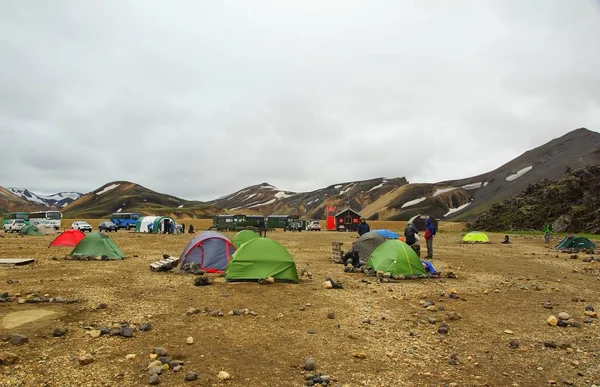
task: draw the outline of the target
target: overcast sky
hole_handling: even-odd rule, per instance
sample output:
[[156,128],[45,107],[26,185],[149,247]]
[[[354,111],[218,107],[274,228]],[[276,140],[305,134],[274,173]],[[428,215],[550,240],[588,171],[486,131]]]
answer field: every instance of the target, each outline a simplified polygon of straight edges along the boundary
[[0,186],[21,187],[42,193],[70,190],[88,192],[114,180],[126,180],[188,199],[208,200],[265,181],[285,190],[308,191],[339,182],[378,177],[405,177],[412,182],[430,182],[470,176],[492,170],[529,149],[579,127],[600,129],[600,0],[397,1],[364,0],[240,1],[0,0],[0,134],[3,164],[0,170]]

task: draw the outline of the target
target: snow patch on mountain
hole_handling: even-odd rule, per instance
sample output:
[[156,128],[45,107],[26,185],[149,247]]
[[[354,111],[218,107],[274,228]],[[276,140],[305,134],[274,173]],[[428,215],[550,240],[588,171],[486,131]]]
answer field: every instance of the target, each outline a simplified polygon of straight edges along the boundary
[[51,207],[64,207],[81,197],[83,195],[81,193],[73,192],[60,192],[55,194],[47,195],[37,194],[27,189],[21,188],[8,188],[12,193],[30,202],[37,204],[45,205]]
[[102,190],[98,192],[96,192],[96,195],[101,195],[107,192],[116,188],[121,184],[118,183],[114,183],[116,184],[112,184],[106,187]]
[[520,177],[531,170],[533,167],[534,166],[529,166],[520,170],[516,173],[512,175],[508,176],[507,176],[505,180],[509,182],[513,181]]
[[426,197],[420,197],[422,198],[415,199],[411,201],[409,201],[405,203],[400,207],[403,208],[404,208],[415,205],[426,200],[428,198]]

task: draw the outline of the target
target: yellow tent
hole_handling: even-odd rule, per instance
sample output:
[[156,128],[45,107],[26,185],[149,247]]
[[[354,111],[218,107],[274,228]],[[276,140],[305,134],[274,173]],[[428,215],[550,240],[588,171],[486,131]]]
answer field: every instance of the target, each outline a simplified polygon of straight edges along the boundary
[[473,231],[475,232],[470,232],[465,235],[462,240],[462,243],[490,243],[488,238],[486,234],[482,232],[481,232]]

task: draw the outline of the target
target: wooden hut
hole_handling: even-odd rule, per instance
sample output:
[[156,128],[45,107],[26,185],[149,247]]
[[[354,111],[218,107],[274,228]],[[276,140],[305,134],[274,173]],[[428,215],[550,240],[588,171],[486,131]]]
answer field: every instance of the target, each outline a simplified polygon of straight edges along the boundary
[[361,215],[356,211],[350,208],[346,208],[335,215],[336,227],[337,231],[357,231],[358,225],[360,221]]

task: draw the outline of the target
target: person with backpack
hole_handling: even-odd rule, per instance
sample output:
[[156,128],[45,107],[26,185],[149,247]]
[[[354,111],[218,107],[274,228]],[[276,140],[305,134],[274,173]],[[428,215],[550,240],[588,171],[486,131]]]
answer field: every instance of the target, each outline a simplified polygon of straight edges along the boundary
[[432,259],[433,257],[433,240],[435,233],[436,235],[436,230],[431,219],[425,219],[425,227],[426,225],[424,237],[426,241],[427,250],[427,254],[426,258]]
[[359,235],[359,237],[366,233],[370,231],[370,227],[369,226],[366,222],[364,218],[360,218],[360,222],[358,226],[357,231]]
[[418,236],[417,238],[418,231],[417,227],[412,223],[408,223],[404,231],[405,243],[410,246],[414,245],[417,241]]

